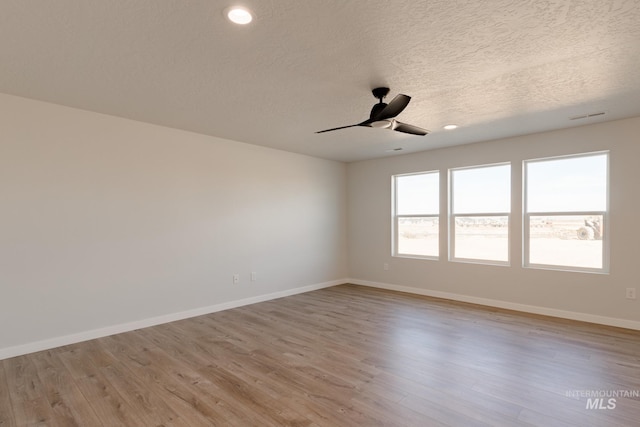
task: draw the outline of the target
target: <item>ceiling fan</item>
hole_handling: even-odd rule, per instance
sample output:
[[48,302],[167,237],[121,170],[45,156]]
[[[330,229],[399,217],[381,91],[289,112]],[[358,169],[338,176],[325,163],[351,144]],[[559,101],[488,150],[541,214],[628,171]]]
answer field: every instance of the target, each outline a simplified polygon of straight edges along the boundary
[[389,129],[409,134],[418,135],[427,135],[428,131],[419,127],[397,121],[395,117],[401,113],[406,107],[410,101],[411,97],[403,94],[396,95],[392,101],[387,104],[382,101],[389,92],[389,88],[383,87],[372,89],[373,96],[379,100],[379,103],[375,104],[371,110],[369,119],[356,124],[333,128],[315,132],[316,133],[322,133],[342,129],[358,126]]

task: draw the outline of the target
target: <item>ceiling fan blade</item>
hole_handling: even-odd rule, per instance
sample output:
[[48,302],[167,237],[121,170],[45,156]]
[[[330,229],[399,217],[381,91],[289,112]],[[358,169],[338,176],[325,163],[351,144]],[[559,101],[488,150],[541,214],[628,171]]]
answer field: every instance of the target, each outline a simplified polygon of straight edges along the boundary
[[411,97],[403,94],[399,94],[377,114],[373,117],[369,118],[371,122],[390,119],[395,117],[403,111],[406,107],[410,101]]
[[360,126],[360,124],[353,124],[355,125],[350,125],[333,128],[319,131],[315,132],[316,134],[321,133],[333,131],[348,128],[358,126]]
[[391,129],[397,131],[409,134],[418,135],[423,136],[428,134],[428,131],[419,127],[413,125],[407,124],[394,120]]

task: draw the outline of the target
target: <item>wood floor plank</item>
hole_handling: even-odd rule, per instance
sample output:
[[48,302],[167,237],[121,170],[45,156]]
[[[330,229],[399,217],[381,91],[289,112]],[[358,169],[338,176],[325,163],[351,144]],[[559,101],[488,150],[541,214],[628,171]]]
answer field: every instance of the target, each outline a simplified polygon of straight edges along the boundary
[[17,357],[4,360],[4,364],[6,372],[6,380],[11,400],[16,425],[42,425],[53,424],[55,419],[55,415],[46,398],[46,393],[39,379],[36,368],[32,363],[28,357]]
[[[277,400],[272,398],[261,388],[247,382],[235,375],[222,368],[210,365],[200,370],[203,374],[219,387],[221,388],[225,395],[232,399],[234,403],[240,405],[253,413],[252,425],[260,424],[261,425],[267,424],[277,426],[308,426],[312,424],[312,421],[283,404]],[[272,410],[265,412],[260,409],[268,406]]]
[[104,376],[119,394],[129,403],[133,410],[141,420],[143,425],[165,426],[167,427],[189,425],[185,421],[180,419],[179,415],[163,400],[156,394],[155,390],[140,380],[125,366],[127,365],[120,363],[101,368],[100,370]]
[[134,408],[129,403],[110,383],[104,375],[96,368],[95,372],[89,375],[76,379],[78,386],[86,400],[90,403],[91,407],[98,417],[105,424],[112,426],[134,426],[143,425],[141,414],[137,413]]
[[6,374],[5,370],[4,361],[0,361],[0,427],[16,427],[15,419],[11,402],[10,395],[10,389],[8,384],[6,380]]
[[227,404],[221,392],[219,396],[209,391],[205,392],[195,386],[204,382],[215,390],[215,386],[185,364],[181,360],[173,358],[161,349],[151,348],[131,355],[121,354],[121,359],[136,376],[149,387],[173,409],[179,414],[180,418],[192,425],[196,426],[214,423],[221,425],[234,425],[235,420],[244,420],[245,416],[240,410]]
[[[565,320],[351,285],[342,285],[71,345],[0,362],[0,427],[41,425],[230,426],[478,426],[576,426],[636,427],[640,418],[640,332]],[[616,391],[629,391],[632,395],[616,397],[616,409],[602,410],[590,408],[584,393]]]
[[101,426],[102,423],[95,413],[78,388],[70,374],[55,352],[49,351],[42,351],[28,356],[36,368],[40,380],[43,385],[45,396],[55,415],[56,424],[67,426]]
[[[100,365],[93,364],[93,361],[95,352],[94,347],[96,343],[92,341],[86,347],[83,342],[81,345],[77,345],[64,352],[58,352],[57,356],[63,364],[69,373],[75,380],[94,375],[97,371]],[[106,356],[109,353],[105,353],[105,357],[99,359],[110,358],[110,354]]]

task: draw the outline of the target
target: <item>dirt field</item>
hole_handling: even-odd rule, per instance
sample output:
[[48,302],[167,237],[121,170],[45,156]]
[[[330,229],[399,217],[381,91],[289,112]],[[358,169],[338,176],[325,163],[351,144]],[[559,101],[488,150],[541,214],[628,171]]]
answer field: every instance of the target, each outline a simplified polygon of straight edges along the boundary
[[[595,238],[593,231],[585,232],[585,217],[548,217],[544,219],[534,218],[530,233],[530,263],[557,266],[569,266],[585,268],[602,268],[602,240]],[[501,218],[489,218],[475,223],[458,224],[456,228],[455,257],[459,258],[504,261],[508,261],[508,228]],[[438,221],[430,219],[416,219],[400,223],[398,248],[400,254],[409,254],[427,256],[435,256],[438,252]],[[511,262],[515,264],[520,263],[519,259]]]

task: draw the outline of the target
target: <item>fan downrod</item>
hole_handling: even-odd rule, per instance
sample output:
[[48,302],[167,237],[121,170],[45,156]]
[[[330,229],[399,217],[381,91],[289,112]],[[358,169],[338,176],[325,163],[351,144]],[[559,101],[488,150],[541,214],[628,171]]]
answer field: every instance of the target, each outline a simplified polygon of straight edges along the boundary
[[380,103],[382,103],[382,99],[386,97],[390,90],[388,87],[377,87],[379,88],[374,88],[372,91],[373,96],[378,99],[379,99]]

